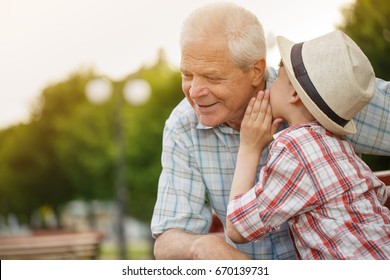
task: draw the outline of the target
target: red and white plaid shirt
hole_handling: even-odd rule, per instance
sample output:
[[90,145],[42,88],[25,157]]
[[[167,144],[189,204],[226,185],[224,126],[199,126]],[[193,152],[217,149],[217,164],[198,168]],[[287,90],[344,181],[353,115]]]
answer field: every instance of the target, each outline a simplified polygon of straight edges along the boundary
[[269,162],[259,173],[259,182],[247,193],[237,197],[228,206],[228,217],[242,235],[250,241],[255,241],[278,229],[281,224],[288,221],[295,243],[300,255],[303,259],[390,259],[390,210],[382,205],[386,199],[386,190],[384,185],[355,153],[349,142],[338,136],[331,134],[316,122],[312,122],[290,127],[276,135],[276,140],[270,145]]

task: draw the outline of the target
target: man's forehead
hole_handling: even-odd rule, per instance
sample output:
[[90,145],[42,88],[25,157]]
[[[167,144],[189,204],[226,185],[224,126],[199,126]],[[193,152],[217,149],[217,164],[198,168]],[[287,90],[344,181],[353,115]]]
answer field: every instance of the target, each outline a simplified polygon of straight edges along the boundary
[[193,54],[189,53],[181,56],[181,60],[180,69],[182,71],[195,71],[203,73],[211,74],[229,72],[235,68],[231,62],[229,55],[225,53],[223,54],[221,53],[217,54],[209,53],[211,54],[205,53],[197,53]]

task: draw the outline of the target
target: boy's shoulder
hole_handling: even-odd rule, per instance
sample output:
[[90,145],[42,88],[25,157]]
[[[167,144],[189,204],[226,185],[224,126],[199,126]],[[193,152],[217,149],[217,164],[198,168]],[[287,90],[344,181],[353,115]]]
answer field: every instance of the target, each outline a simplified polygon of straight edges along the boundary
[[280,132],[275,139],[273,146],[274,147],[284,148],[294,153],[301,153],[312,152],[318,149],[325,150],[329,152],[337,150],[341,147],[347,148],[348,150],[352,149],[350,144],[348,140],[343,136],[338,135],[334,134],[326,129],[319,122],[315,121],[314,122],[310,122],[291,126]]
[[298,145],[302,145],[309,142],[327,135],[328,131],[316,121],[311,122],[293,125],[285,129],[277,134],[275,138],[275,143],[286,145],[291,145],[295,146]]

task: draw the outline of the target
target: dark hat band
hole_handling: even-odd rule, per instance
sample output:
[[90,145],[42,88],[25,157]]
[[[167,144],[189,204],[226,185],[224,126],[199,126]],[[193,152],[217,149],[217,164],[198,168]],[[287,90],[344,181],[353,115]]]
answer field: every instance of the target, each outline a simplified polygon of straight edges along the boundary
[[302,57],[302,49],[304,42],[303,42],[293,45],[291,52],[291,58],[292,66],[294,73],[295,77],[301,86],[305,91],[310,98],[318,107],[322,112],[326,114],[329,118],[340,126],[344,127],[349,121],[342,118],[337,115],[326,103],[322,98],[316,89],[307,73]]

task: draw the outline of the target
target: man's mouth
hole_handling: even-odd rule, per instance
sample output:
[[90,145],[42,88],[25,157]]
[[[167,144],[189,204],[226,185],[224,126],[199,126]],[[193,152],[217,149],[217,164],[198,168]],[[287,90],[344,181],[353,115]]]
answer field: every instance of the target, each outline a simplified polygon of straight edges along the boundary
[[203,108],[207,108],[212,106],[216,104],[217,103],[213,103],[213,104],[204,105],[198,104],[197,103],[198,107]]
[[205,112],[209,110],[209,109],[213,107],[218,103],[216,102],[217,103],[207,104],[196,104],[198,108],[199,111],[201,112]]

